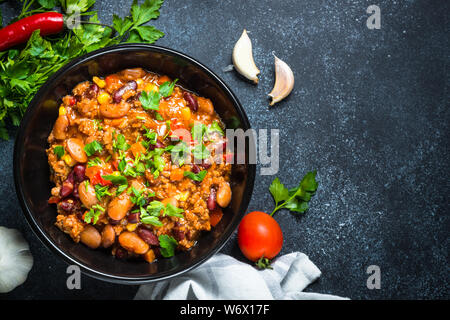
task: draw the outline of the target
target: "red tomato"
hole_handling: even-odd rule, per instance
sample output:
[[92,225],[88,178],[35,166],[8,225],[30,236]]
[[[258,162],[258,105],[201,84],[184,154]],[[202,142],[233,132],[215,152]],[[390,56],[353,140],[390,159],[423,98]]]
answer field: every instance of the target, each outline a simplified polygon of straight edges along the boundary
[[257,261],[263,256],[269,259],[273,259],[281,250],[283,242],[283,235],[280,227],[276,220],[269,215],[263,212],[256,211],[248,214],[242,219],[238,229],[238,243],[241,250],[245,257],[252,261]]

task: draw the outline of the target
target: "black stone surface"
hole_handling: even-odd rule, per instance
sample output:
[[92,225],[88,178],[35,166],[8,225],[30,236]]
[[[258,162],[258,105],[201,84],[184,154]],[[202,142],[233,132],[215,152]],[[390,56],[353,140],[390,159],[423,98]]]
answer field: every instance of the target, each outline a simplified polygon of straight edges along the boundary
[[[280,129],[280,167],[277,176],[289,187],[294,186],[307,171],[317,169],[320,186],[308,212],[301,216],[295,216],[286,211],[276,213],[275,217],[283,229],[285,240],[282,254],[297,251],[305,252],[323,273],[320,279],[305,290],[333,294],[359,299],[450,298],[448,261],[449,241],[449,90],[449,1],[320,1],[316,0],[262,1],[181,1],[165,0],[159,19],[153,23],[167,35],[156,43],[185,52],[210,67],[229,84],[243,104],[253,127],[257,129]],[[107,299],[132,298],[137,288],[106,283],[82,276],[82,290],[67,290],[66,285],[66,265],[42,245],[24,220],[14,190],[12,171],[13,140],[0,142],[0,225],[19,229],[30,243],[35,263],[25,284],[0,298],[20,299],[65,298]],[[250,31],[256,64],[261,68],[260,84],[255,86],[244,81],[234,72],[223,73],[222,69],[230,64],[232,48],[244,28]],[[268,107],[267,95],[274,83],[272,52],[288,63],[296,76],[295,88],[289,98],[272,108]],[[275,176],[262,176],[258,174],[249,210],[271,211],[274,205],[267,188]],[[132,1],[98,1],[96,5],[102,21],[110,22],[113,14],[126,15]],[[381,30],[369,30],[366,26],[366,7],[376,3],[381,9]],[[381,290],[369,290],[366,286],[368,265],[378,265],[381,269]],[[234,236],[222,251],[243,260]],[[12,1],[0,5],[8,22],[17,13]]]

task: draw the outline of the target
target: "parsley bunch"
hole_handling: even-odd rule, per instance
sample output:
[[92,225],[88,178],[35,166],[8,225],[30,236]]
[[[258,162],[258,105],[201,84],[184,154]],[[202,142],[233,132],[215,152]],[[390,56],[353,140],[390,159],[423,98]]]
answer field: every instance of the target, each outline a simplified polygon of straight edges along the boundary
[[[8,141],[9,137],[6,127],[7,123],[18,126],[29,103],[39,89],[51,75],[71,60],[82,55],[107,46],[122,43],[133,43],[138,42],[153,43],[165,34],[154,27],[144,24],[159,17],[163,0],[144,0],[140,5],[137,0],[133,1],[129,15],[122,18],[114,14],[112,27],[101,24],[95,11],[91,10],[96,0],[22,0],[22,10],[17,20],[36,13],[52,11],[62,11],[70,19],[70,14],[78,11],[84,20],[78,28],[64,31],[60,35],[44,38],[39,35],[39,31],[34,32],[25,46],[21,47],[16,47],[0,53],[0,137]],[[0,11],[0,28],[3,25]]]

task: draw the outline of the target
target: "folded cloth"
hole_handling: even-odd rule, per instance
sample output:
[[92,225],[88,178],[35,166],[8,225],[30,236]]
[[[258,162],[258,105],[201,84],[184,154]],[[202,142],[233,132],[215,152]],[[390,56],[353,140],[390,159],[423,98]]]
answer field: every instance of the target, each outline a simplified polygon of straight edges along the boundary
[[223,254],[217,254],[195,269],[177,277],[159,282],[140,286],[135,298],[136,300],[159,299],[170,300],[174,299],[181,300],[216,300],[220,299],[239,300],[253,299],[258,300],[286,299],[305,300],[322,300],[347,299],[341,297],[325,294],[302,292],[305,287],[320,277],[321,272],[309,259],[304,253],[294,252],[276,258],[272,263],[273,269],[259,270],[250,264],[241,262],[230,256]]

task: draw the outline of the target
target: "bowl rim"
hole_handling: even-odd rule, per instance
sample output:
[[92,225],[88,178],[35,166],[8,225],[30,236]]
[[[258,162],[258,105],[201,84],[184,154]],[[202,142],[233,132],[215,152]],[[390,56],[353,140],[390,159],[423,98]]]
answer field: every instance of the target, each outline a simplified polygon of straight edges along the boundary
[[20,180],[20,165],[19,157],[23,149],[23,144],[18,142],[23,142],[25,129],[28,125],[32,114],[37,106],[37,102],[54,81],[76,66],[103,55],[111,53],[142,50],[168,54],[180,57],[187,60],[192,64],[199,68],[222,89],[231,100],[243,123],[243,128],[251,128],[250,123],[244,109],[234,93],[219,76],[197,60],[181,52],[163,46],[147,44],[120,44],[99,49],[76,58],[71,61],[54,73],[41,87],[35,95],[28,106],[20,125],[15,139],[13,157],[13,168],[14,182],[17,196],[23,212],[28,223],[35,234],[44,245],[70,265],[77,265],[83,273],[94,278],[113,283],[135,285],[149,283],[168,279],[185,273],[199,266],[221,250],[231,237],[245,213],[248,207],[254,187],[254,183],[256,172],[256,164],[248,164],[247,185],[240,208],[242,209],[237,215],[227,232],[223,233],[217,245],[206,254],[198,258],[194,258],[194,262],[188,265],[181,270],[174,272],[168,271],[151,275],[135,276],[127,276],[115,275],[100,271],[92,268],[65,252],[54,243],[46,233],[38,224],[25,198]]

